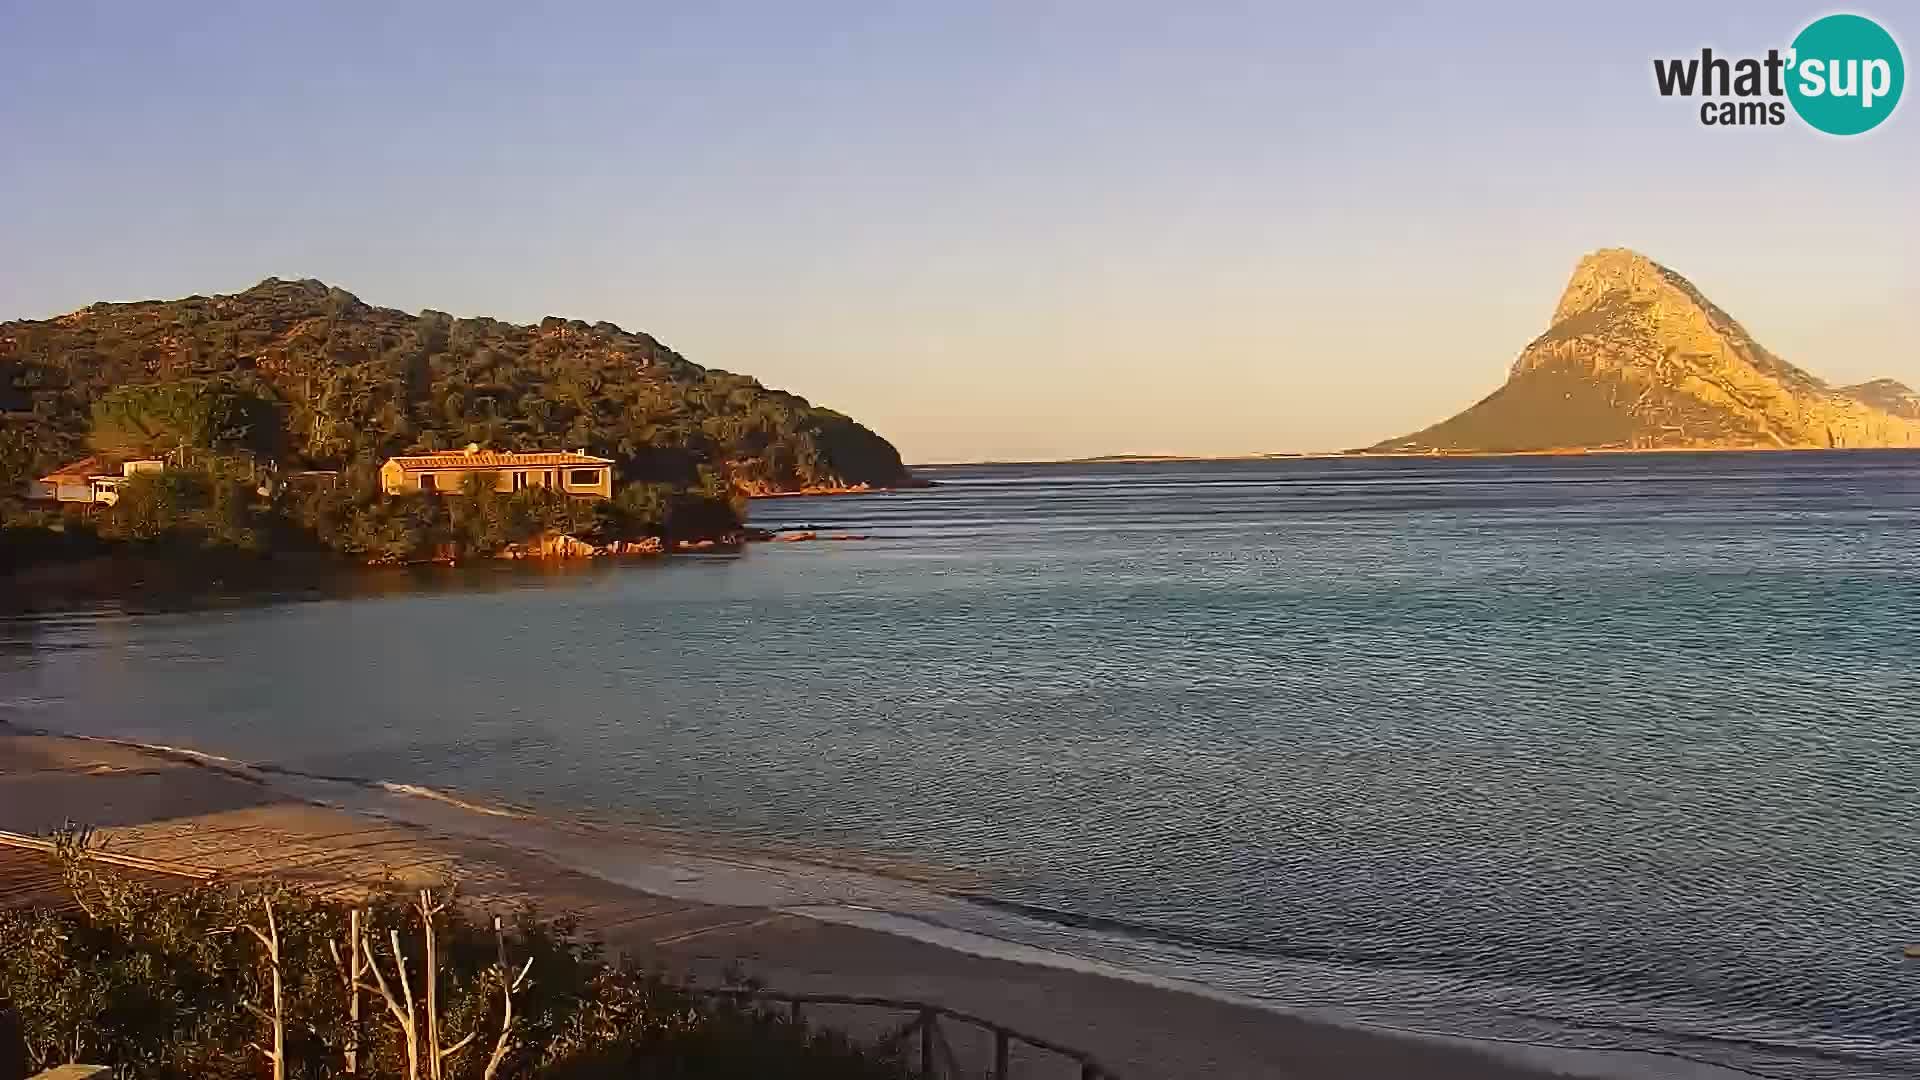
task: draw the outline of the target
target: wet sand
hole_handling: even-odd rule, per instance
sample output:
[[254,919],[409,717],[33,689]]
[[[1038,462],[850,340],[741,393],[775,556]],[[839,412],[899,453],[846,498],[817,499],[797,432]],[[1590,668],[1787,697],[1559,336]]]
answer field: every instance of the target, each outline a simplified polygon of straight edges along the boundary
[[[711,984],[732,966],[783,992],[897,997],[944,1005],[1090,1053],[1123,1078],[1409,1078],[1506,1080],[1562,1075],[1634,1075],[1633,1071],[1571,1066],[1557,1052],[1541,1051],[1537,1067],[1515,1061],[1513,1050],[1322,1023],[1207,995],[1061,966],[983,955],[909,936],[815,918],[789,907],[705,903],[620,884],[571,869],[548,852],[313,803],[238,771],[116,743],[10,732],[0,725],[0,831],[42,834],[69,820],[96,826],[110,851],[215,871],[225,880],[273,877],[344,899],[374,888],[457,882],[465,902],[485,908],[531,903],[546,913],[575,912],[589,934],[653,967]],[[0,902],[46,902],[18,855],[0,861]],[[684,853],[633,852],[664,883],[687,873]],[[822,1010],[813,1018],[860,1033],[876,1026],[874,1017]],[[959,1045],[963,1058],[980,1051]]]

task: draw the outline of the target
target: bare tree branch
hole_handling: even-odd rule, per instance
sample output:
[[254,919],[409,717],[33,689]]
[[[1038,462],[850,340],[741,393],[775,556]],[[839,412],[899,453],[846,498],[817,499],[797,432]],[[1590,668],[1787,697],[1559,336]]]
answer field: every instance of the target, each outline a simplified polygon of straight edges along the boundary
[[495,916],[493,921],[498,951],[497,969],[502,983],[503,995],[503,1009],[499,1035],[483,1073],[483,1080],[495,1080],[501,1066],[513,1045],[511,1037],[513,1022],[513,995],[525,984],[534,959],[530,955],[516,977],[509,977],[505,937],[500,917]]
[[272,1005],[271,1013],[250,1002],[242,1003],[248,1012],[270,1026],[273,1046],[271,1052],[255,1044],[249,1044],[264,1056],[271,1065],[273,1080],[285,1080],[285,1038],[281,957],[276,922],[271,897],[263,895],[262,899],[268,930],[264,933],[250,924],[244,926],[265,948],[270,965]]
[[327,946],[336,970],[341,976],[349,1001],[349,1034],[343,1053],[344,1072],[349,1075],[357,1075],[359,1049],[364,1034],[361,1020],[361,999],[363,991],[360,979],[364,971],[361,951],[359,947],[361,910],[355,907],[351,912],[347,941],[351,956],[344,961],[335,941],[329,937]]
[[398,929],[391,929],[389,933],[390,945],[409,1017],[414,1014],[415,1003],[400,944]]
[[390,930],[390,942],[397,974],[405,994],[405,1006],[396,998],[383,974],[369,937],[363,935],[360,945],[366,959],[366,970],[372,973],[376,981],[376,985],[359,984],[363,990],[379,994],[400,1028],[406,1045],[408,1063],[407,1080],[418,1080],[418,1042],[412,994],[407,979],[403,952],[401,953],[398,930]]
[[431,889],[423,888],[418,892],[416,905],[422,925],[425,951],[424,978],[427,1045],[431,1051],[428,1063],[428,1080],[442,1080],[445,1053],[441,1050],[437,995],[437,939],[434,918],[445,906],[435,906]]
[[477,1028],[453,1045],[439,1051],[440,1057],[444,1059],[463,1049],[477,1038],[479,1033]]

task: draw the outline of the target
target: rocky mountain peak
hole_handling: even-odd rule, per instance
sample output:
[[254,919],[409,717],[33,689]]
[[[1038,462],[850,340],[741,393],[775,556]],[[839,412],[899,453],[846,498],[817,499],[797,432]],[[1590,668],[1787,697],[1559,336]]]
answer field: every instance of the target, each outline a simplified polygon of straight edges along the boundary
[[1400,451],[1497,452],[1609,449],[1920,446],[1920,405],[1904,387],[1885,379],[1840,391],[1769,352],[1682,275],[1637,252],[1619,248],[1596,251],[1579,260],[1554,312],[1551,325],[1514,360],[1506,385],[1454,418],[1375,448]]
[[1553,322],[1557,323],[1586,311],[1605,305],[1652,301],[1674,290],[1676,281],[1685,281],[1664,267],[1643,255],[1625,248],[1608,248],[1587,254],[1579,260],[1553,314]]

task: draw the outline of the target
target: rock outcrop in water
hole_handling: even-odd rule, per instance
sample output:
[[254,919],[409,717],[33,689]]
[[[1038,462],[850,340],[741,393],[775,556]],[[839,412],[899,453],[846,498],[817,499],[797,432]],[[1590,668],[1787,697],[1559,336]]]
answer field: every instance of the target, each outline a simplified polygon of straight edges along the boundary
[[1599,449],[1688,449],[1920,447],[1920,396],[1891,378],[1836,388],[1769,352],[1681,275],[1631,250],[1607,249],[1588,255],[1577,266],[1547,329],[1520,353],[1504,386],[1465,411],[1439,424],[1372,448],[1381,452],[1514,452]]

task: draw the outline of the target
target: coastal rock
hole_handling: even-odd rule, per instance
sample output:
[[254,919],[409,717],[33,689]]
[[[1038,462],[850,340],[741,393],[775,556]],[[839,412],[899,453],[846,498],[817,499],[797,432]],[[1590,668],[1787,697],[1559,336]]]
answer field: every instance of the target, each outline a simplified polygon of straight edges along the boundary
[[574,536],[561,534],[542,537],[535,544],[535,557],[550,558],[590,558],[600,553],[595,546]]
[[785,488],[757,479],[742,476],[737,473],[733,482],[736,492],[750,498],[763,498],[800,495],[813,496],[863,494],[886,489],[864,482],[819,484],[809,485],[798,488]]
[[820,541],[859,541],[869,539],[868,535],[847,532],[825,534],[813,529],[800,529],[771,534],[769,538],[774,542],[789,543]]
[[494,555],[499,559],[564,559],[618,556],[646,556],[663,554],[666,546],[660,537],[645,537],[634,540],[616,540],[600,546],[570,535],[555,534],[542,537],[528,543],[508,545]]
[[1465,411],[1441,423],[1371,448],[1380,452],[1540,452],[1618,449],[1745,449],[1888,447],[1920,446],[1920,397],[1890,378],[1838,389],[1771,353],[1682,276],[1636,252],[1608,248],[1581,259],[1560,299],[1549,328],[1523,350],[1502,387]]

